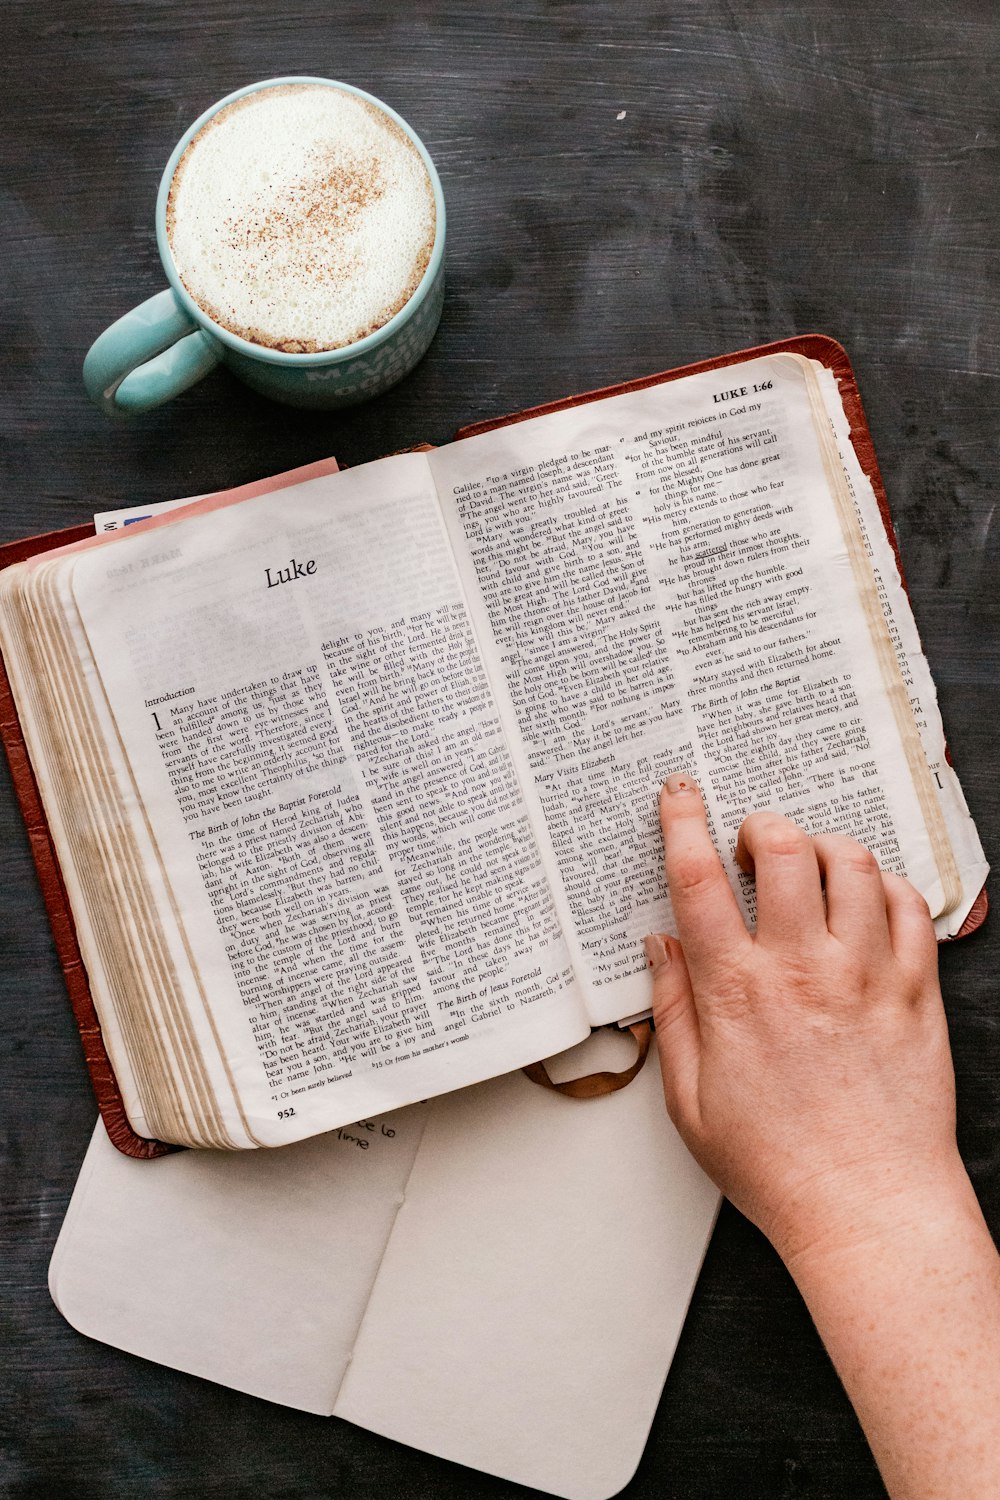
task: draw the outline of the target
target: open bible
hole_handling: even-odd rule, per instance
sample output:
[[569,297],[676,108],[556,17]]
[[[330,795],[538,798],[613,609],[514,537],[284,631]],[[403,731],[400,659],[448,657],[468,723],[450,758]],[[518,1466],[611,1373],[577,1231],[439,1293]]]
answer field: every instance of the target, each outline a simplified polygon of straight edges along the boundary
[[175,515],[16,565],[0,575],[0,640],[106,1045],[133,1131],[165,1142],[230,1148],[280,1145],[518,1068],[649,1005],[641,936],[672,926],[656,824],[656,790],[670,770],[691,769],[704,787],[714,833],[749,921],[754,889],[729,855],[736,827],[751,807],[779,807],[809,829],[851,832],[923,891],[941,938],[961,930],[986,878],[983,853],[946,753],[932,683],[878,507],[856,393],[838,345],[817,338],[749,355],[475,433],[433,452],[403,454],[209,512]]

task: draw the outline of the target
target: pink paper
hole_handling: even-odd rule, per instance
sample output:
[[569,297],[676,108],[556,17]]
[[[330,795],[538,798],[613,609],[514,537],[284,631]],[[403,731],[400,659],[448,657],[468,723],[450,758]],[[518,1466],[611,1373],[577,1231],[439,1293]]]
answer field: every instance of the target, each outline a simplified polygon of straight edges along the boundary
[[121,530],[99,534],[35,556],[26,562],[29,569],[63,553],[86,549],[120,540],[124,537],[169,524],[197,513],[219,509],[260,495],[296,485],[338,471],[339,467],[335,457],[330,457],[283,473],[258,480],[234,488],[205,495],[187,505],[151,517]]

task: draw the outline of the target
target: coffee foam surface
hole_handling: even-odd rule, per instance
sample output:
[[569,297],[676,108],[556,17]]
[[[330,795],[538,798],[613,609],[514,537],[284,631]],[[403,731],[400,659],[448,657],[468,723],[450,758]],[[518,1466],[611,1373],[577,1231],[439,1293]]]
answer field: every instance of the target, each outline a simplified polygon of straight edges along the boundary
[[432,182],[418,150],[393,120],[367,101],[328,85],[288,84],[251,93],[217,113],[191,141],[177,166],[167,201],[167,233],[176,269],[188,293],[217,324],[259,345],[297,353],[344,348],[380,328],[409,300],[429,262],[435,234],[435,206]]

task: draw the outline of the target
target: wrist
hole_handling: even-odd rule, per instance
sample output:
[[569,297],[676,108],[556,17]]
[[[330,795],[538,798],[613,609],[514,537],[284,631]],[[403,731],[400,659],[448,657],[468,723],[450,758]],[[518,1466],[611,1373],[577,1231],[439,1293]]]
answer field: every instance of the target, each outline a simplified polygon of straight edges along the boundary
[[997,1493],[997,1458],[1000,1428],[1000,1260],[964,1168],[942,1163],[940,1171],[931,1171],[832,1233],[827,1240],[813,1236],[785,1258],[864,1429],[890,1495],[953,1500]]
[[765,1230],[795,1280],[835,1260],[848,1261],[857,1255],[867,1258],[886,1246],[896,1246],[913,1235],[967,1233],[971,1226],[985,1226],[979,1206],[957,1147],[951,1147],[933,1160],[900,1163],[890,1158],[866,1165],[863,1171],[849,1167],[818,1175],[789,1199]]

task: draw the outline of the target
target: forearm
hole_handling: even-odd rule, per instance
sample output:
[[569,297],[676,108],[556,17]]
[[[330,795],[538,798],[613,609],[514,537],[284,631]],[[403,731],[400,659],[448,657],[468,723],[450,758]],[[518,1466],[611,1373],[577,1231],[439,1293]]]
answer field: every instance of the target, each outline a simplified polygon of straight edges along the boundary
[[828,1246],[818,1241],[785,1257],[859,1417],[892,1500],[966,1500],[1000,1493],[1000,1260],[965,1172],[957,1168],[944,1179],[892,1202]]
[[768,1233],[795,1278],[862,1423],[893,1500],[979,1500],[1000,1495],[1000,1263],[955,1145],[954,1079],[937,973],[937,943],[926,900],[903,879],[880,871],[872,853],[840,834],[808,834],[774,812],[752,814],[741,827],[735,857],[756,882],[757,932],[749,936],[712,844],[703,803],[689,776],[670,776],[659,798],[666,872],[678,937],[656,934],[646,940],[667,1109],[694,1155],[737,1207]]

